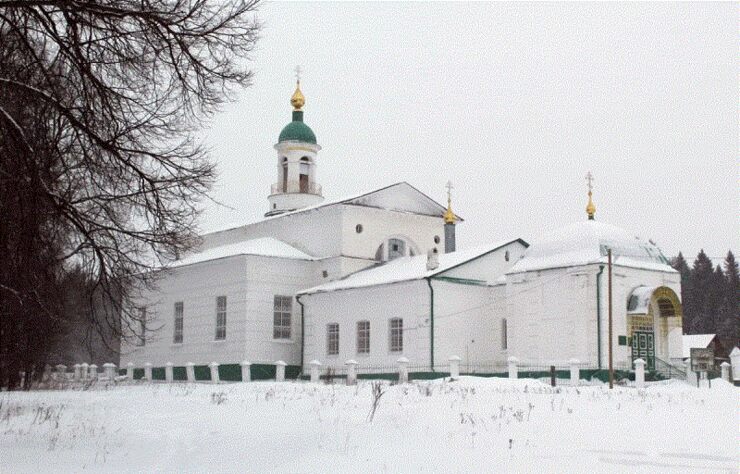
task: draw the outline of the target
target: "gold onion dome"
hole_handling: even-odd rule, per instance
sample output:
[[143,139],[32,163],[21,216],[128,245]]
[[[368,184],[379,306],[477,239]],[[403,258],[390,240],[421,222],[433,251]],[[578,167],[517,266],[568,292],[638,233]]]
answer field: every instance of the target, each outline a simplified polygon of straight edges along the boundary
[[586,207],[586,211],[588,215],[589,220],[594,220],[594,216],[596,211],[596,208],[592,200],[592,192],[590,191],[589,190],[588,195],[589,199]]
[[444,214],[443,218],[445,223],[448,224],[454,224],[457,219],[451,208],[450,204],[448,202],[448,206]]
[[300,89],[300,83],[301,82],[297,81],[296,89],[292,96],[290,101],[295,110],[301,110],[305,103],[305,98]]
[[451,191],[453,188],[452,184],[449,180],[446,185],[447,191],[448,202],[447,208],[443,216],[443,221],[444,219],[445,224],[455,224],[457,218],[452,210],[451,205]]

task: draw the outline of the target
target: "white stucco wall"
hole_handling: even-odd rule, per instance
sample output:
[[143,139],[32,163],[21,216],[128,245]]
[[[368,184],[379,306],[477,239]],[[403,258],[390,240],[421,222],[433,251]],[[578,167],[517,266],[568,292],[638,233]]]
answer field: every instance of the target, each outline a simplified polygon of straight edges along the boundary
[[[444,221],[438,217],[352,205],[341,205],[342,216],[341,247],[343,256],[364,259],[374,259],[378,247],[388,238],[392,236],[410,239],[416,246],[419,254],[424,254],[433,247],[437,247],[440,253],[444,253]],[[363,229],[361,233],[356,233],[356,227],[359,223]],[[435,235],[439,237],[440,243],[436,244],[434,240]]]
[[[292,365],[300,364],[300,309],[294,301],[292,319],[292,336],[290,341],[273,341],[273,295],[293,295],[300,289],[317,283],[315,262],[256,256],[235,256],[176,268],[160,279],[158,290],[147,293],[137,305],[147,305],[147,314],[152,319],[148,324],[146,346],[126,346],[122,347],[121,366],[133,361],[136,367],[142,367],[146,361],[159,368],[169,361],[179,366],[189,362],[204,364],[214,361],[221,363],[237,363],[247,358],[255,362],[271,362],[283,360]],[[227,321],[226,340],[215,341],[216,309],[216,297],[227,295]],[[183,343],[173,344],[174,303],[182,301],[184,308]]]
[[[594,366],[598,365],[596,282],[599,264],[555,269],[507,275],[506,296],[506,310],[509,334],[509,353],[523,361],[541,364],[565,364],[570,357]],[[627,334],[627,299],[636,286],[668,286],[680,295],[680,284],[678,274],[614,266],[613,272],[613,347],[615,364],[627,366],[631,363],[631,347],[618,345],[618,336]],[[608,333],[608,318],[607,271],[605,266],[601,278],[601,361],[604,368],[607,363]],[[660,350],[656,339],[656,352]]]
[[[147,326],[146,346],[136,347],[122,344],[121,367],[132,361],[136,367],[143,367],[144,362],[150,362],[156,367],[161,367],[168,361],[180,366],[188,362],[200,363],[238,361],[243,358],[246,343],[245,320],[247,303],[245,290],[247,286],[246,257],[239,256],[172,269],[158,281],[158,290],[147,293],[137,302],[137,306],[147,306],[147,316],[151,319]],[[216,307],[216,297],[227,296],[227,328],[225,341],[215,341]],[[173,344],[174,304],[181,301],[184,307],[183,344]]]
[[504,294],[503,287],[478,286],[435,280],[431,280],[434,289],[435,367],[437,371],[448,371],[450,355],[462,358],[460,368],[461,372],[475,372],[490,373],[505,365],[505,356],[501,346],[500,320],[504,317],[503,298]]
[[[395,366],[397,358],[405,356],[414,364],[428,360],[428,290],[424,281],[414,281],[390,285],[301,296],[301,301],[305,306],[305,324],[306,328],[304,370],[308,370],[308,362],[314,359],[322,361],[324,371],[328,367],[343,367],[346,360],[353,359],[359,361],[358,372],[369,366]],[[389,352],[389,319],[394,317],[403,318],[404,330],[403,352]],[[356,348],[356,323],[362,320],[370,320],[370,354],[358,354]],[[327,356],[327,327],[328,323],[338,323],[340,332],[339,343],[339,355]]]

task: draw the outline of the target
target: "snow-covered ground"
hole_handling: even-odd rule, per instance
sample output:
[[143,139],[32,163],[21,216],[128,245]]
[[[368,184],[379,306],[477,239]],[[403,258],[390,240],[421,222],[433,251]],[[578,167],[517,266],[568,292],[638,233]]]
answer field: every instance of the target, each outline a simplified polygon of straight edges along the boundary
[[643,390],[621,387],[610,391],[604,386],[552,388],[538,381],[463,377],[459,382],[431,381],[385,387],[373,421],[368,420],[372,403],[371,382],[362,380],[357,387],[304,383],[160,384],[107,387],[100,385],[89,390],[41,391],[26,393],[0,393],[0,473],[41,472],[364,472],[618,472],[639,473],[738,472],[739,422],[738,413],[740,389],[715,379],[711,389],[698,389],[679,382],[652,385]]

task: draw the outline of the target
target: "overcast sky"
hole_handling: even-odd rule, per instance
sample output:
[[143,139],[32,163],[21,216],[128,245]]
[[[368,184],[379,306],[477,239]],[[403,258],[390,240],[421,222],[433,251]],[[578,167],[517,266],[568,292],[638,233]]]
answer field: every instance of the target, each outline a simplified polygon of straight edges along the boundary
[[323,148],[318,157],[318,180],[330,200],[405,180],[443,203],[447,179],[455,184],[453,207],[466,221],[458,226],[458,248],[516,236],[532,242],[542,233],[586,218],[586,171],[594,172],[596,218],[657,242],[669,257],[682,250],[691,261],[701,247],[713,258],[738,248],[740,191],[738,153],[737,4],[633,3],[524,4],[356,3],[265,3],[259,11],[265,27],[254,58],[255,83],[214,118],[206,139],[221,172],[213,196],[234,210],[209,206],[202,220],[203,230],[258,220],[267,210],[270,185],[277,180],[275,143],[282,127],[290,121],[295,65],[301,64],[305,117]]

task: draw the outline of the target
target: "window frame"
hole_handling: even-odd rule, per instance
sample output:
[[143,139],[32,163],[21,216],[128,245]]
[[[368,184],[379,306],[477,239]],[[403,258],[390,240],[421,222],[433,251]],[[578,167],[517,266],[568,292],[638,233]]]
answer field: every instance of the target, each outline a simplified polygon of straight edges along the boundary
[[326,324],[326,356],[339,356],[339,344],[340,338],[339,327],[339,323],[333,323],[335,322]]
[[403,335],[403,318],[395,317],[388,320],[389,330],[389,352],[394,353],[402,353],[404,340]]
[[292,313],[293,307],[292,303],[293,297],[291,296],[279,295],[274,295],[273,302],[273,340],[291,340],[292,336]]
[[[370,355],[370,320],[362,320],[356,322],[356,353],[362,355]],[[366,327],[361,327],[361,325]]]
[[501,321],[501,350],[505,350],[504,351],[508,350],[508,323],[506,318],[502,318]]
[[184,301],[179,301],[174,303],[174,316],[173,339],[173,344],[182,344],[184,341]]
[[[216,321],[214,339],[216,341],[222,341],[226,340],[227,312],[227,295],[216,296]],[[223,301],[223,305],[221,304]]]

